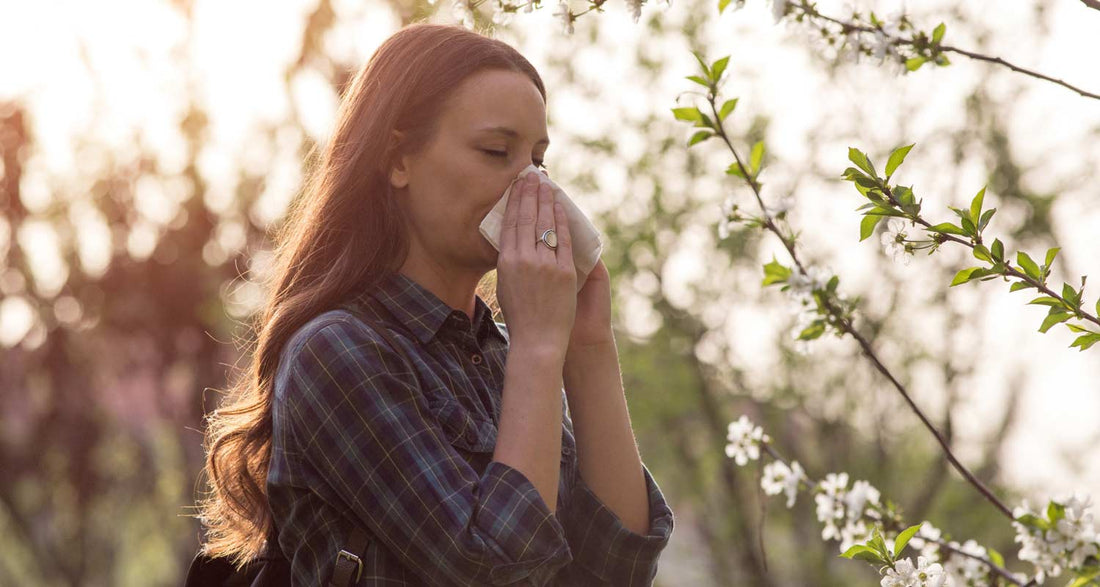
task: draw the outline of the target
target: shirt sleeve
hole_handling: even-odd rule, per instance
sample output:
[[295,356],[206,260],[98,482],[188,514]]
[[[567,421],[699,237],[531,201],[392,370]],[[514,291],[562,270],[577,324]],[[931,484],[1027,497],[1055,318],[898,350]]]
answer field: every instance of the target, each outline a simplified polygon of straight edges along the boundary
[[578,470],[563,524],[570,544],[576,556],[575,564],[581,566],[607,584],[618,587],[651,586],[657,572],[659,556],[667,544],[674,528],[674,516],[659,487],[643,462],[643,470],[649,499],[650,529],[647,534],[641,535],[626,528],[618,516],[602,502],[586,483]]
[[546,585],[573,557],[561,523],[523,472],[503,463],[492,460],[480,477],[451,445],[427,406],[411,367],[379,334],[355,319],[329,321],[307,337],[283,359],[291,362],[285,388],[275,395],[286,403],[289,425],[299,442],[303,458],[314,466],[344,506],[410,570],[429,585]]

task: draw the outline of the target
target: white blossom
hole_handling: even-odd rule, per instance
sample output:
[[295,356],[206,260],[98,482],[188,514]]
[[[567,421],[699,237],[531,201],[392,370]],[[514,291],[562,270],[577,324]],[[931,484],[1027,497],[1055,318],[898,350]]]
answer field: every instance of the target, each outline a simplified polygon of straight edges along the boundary
[[845,497],[845,503],[849,512],[859,512],[861,516],[868,503],[869,504],[879,505],[880,492],[866,481],[862,480],[855,482],[850,490]]
[[885,575],[879,584],[883,587],[941,587],[945,585],[946,577],[941,565],[921,556],[918,560],[917,567],[913,566],[911,559],[907,558],[896,561],[893,568],[888,568]]
[[773,461],[764,467],[761,485],[766,495],[777,495],[784,492],[787,498],[786,505],[789,509],[794,505],[799,487],[799,482],[807,479],[803,469],[797,461],[793,461],[790,467],[782,461]]
[[919,550],[921,555],[931,559],[935,559],[939,557],[939,545],[935,541],[942,538],[942,531],[927,521],[923,521],[916,535],[913,536],[909,543],[914,548]]
[[775,23],[778,23],[783,17],[785,15],[788,4],[788,0],[772,0],[772,15]]
[[558,5],[553,14],[554,17],[559,20],[563,31],[566,34],[572,35],[574,33],[573,16],[570,10],[567,2],[561,1]]
[[818,520],[824,524],[822,535],[822,540],[841,539],[840,527],[836,524],[839,522],[843,523],[847,516],[843,500],[848,481],[848,473],[828,473],[824,481],[819,483],[818,488],[819,492],[815,495],[816,513]]
[[[953,552],[945,561],[945,570],[952,585],[985,585],[990,583],[989,569],[987,565],[979,560]],[[962,544],[952,541],[947,543],[951,548],[973,556],[988,558],[988,553],[986,549],[978,544],[973,540],[968,540]]]
[[787,290],[788,295],[797,300],[805,304],[811,303],[813,299],[812,291],[824,289],[828,280],[827,272],[812,266],[804,273],[796,264],[791,270],[791,274],[787,282],[789,286]]
[[839,551],[844,552],[857,543],[864,543],[872,538],[872,527],[867,524],[863,519],[856,519],[854,520],[848,520],[839,532]]
[[492,21],[495,25],[504,26],[510,23],[514,16],[514,12],[508,12],[502,9],[493,12]]
[[739,466],[745,466],[749,460],[758,460],[760,453],[760,443],[769,442],[770,438],[763,432],[762,428],[754,424],[743,414],[737,421],[728,424],[728,436],[729,444],[725,447],[726,457],[733,458]]
[[904,222],[900,220],[892,218],[888,224],[888,230],[881,235],[881,242],[884,247],[887,254],[895,261],[901,260],[904,265],[908,265],[912,257],[912,252],[906,242],[907,235]]
[[793,199],[790,194],[786,194],[773,203],[765,203],[764,206],[765,213],[770,217],[778,217],[787,213],[791,208],[793,204]]
[[452,15],[466,28],[473,28],[475,24],[473,14],[466,2],[466,0],[453,0],[452,5]]

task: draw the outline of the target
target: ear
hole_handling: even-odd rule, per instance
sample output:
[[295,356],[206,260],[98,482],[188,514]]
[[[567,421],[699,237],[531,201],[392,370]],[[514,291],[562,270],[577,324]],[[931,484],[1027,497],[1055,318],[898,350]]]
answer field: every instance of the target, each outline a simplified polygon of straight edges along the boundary
[[393,187],[399,189],[406,187],[409,183],[407,162],[402,152],[401,144],[406,136],[404,132],[394,129],[391,141],[392,150],[395,154],[390,173],[390,182]]

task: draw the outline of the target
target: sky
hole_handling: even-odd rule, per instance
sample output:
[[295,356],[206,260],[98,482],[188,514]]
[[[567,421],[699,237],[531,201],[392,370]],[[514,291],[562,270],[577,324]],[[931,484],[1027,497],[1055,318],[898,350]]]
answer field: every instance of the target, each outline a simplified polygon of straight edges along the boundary
[[[295,134],[280,135],[273,148],[248,141],[257,128],[296,113],[313,139],[325,140],[337,102],[321,73],[306,72],[294,79],[289,97],[283,90],[283,72],[297,48],[304,19],[314,2],[195,1],[192,41],[188,42],[188,24],[169,3],[145,0],[88,2],[0,1],[0,55],[20,57],[0,59],[0,100],[20,96],[31,104],[33,128],[42,153],[30,160],[21,191],[32,214],[59,205],[78,221],[81,263],[91,273],[104,270],[110,252],[104,221],[79,196],[86,178],[108,163],[96,150],[75,151],[74,136],[92,140],[122,159],[134,151],[137,128],[167,173],[183,169],[186,149],[176,129],[192,87],[211,116],[211,137],[198,161],[211,188],[205,199],[213,210],[229,210],[238,164],[269,175],[265,193],[251,213],[262,224],[278,218],[299,182]],[[908,182],[927,191],[929,205],[956,204],[981,188],[986,170],[980,165],[938,174],[935,130],[961,124],[962,91],[992,67],[952,56],[955,65],[892,79],[870,64],[844,88],[826,88],[830,81],[808,60],[806,43],[792,42],[788,25],[774,25],[766,2],[750,0],[745,8],[711,20],[705,32],[714,48],[734,55],[734,66],[755,82],[733,87],[741,96],[738,111],[769,111],[773,116],[767,147],[776,162],[765,177],[782,191],[785,171],[807,163],[806,137],[827,107],[865,119],[859,134],[826,149],[830,158],[817,165],[843,170],[848,145],[861,144],[885,153],[900,131],[919,143],[907,162]],[[1020,488],[1048,492],[1082,489],[1100,496],[1100,458],[1087,458],[1084,471],[1071,471],[1056,454],[1092,454],[1089,440],[1100,416],[1100,353],[1067,351],[1072,335],[1058,327],[1043,336],[1035,331],[1044,313],[1001,287],[986,284],[953,294],[969,299],[989,342],[973,377],[974,394],[960,407],[963,458],[978,455],[980,438],[1011,382],[1025,387],[1021,419],[1007,446],[1006,477]],[[1024,179],[1033,185],[1058,185],[1062,193],[1055,214],[1067,275],[1095,274],[1098,285],[1086,291],[1094,301],[1100,280],[1100,187],[1080,179],[1100,162],[1100,101],[1086,100],[1053,85],[1016,76],[994,75],[987,87],[998,96],[1016,95],[1009,126],[1017,160],[1042,163]],[[563,85],[551,85],[549,112],[558,127],[598,136],[621,111],[669,108],[690,84],[682,79],[696,67],[686,46],[650,39],[617,2],[611,2],[603,19],[602,39],[625,49],[616,55],[585,47],[574,55],[580,74],[601,88],[602,103]],[[993,34],[988,52],[1099,92],[1100,13],[1065,0],[1048,4],[1052,31],[1042,42],[1031,32],[1032,4],[985,1],[920,3],[921,12],[951,23],[951,9],[981,17]],[[327,40],[330,50],[355,62],[363,60],[400,24],[397,18],[379,5],[344,0],[335,4],[342,23]],[[138,185],[139,231],[124,245],[137,256],[150,254],[156,235],[172,218],[189,185],[149,181]],[[842,185],[811,185],[827,197],[799,197],[799,219],[814,219],[844,235],[858,234],[857,203]],[[669,295],[687,305],[693,301],[689,284],[707,279],[702,250],[715,247],[712,229],[689,230],[669,276]],[[857,288],[874,284],[868,268],[873,246],[838,245],[828,231],[807,230],[808,245],[831,254],[831,267]],[[52,249],[58,238],[48,224],[31,222],[18,237],[33,251],[36,276],[47,290],[64,282],[66,268]],[[777,359],[752,341],[752,333],[782,318],[738,308],[729,333],[739,363],[766,365]],[[549,7],[513,20],[526,38],[523,53],[542,71],[560,31]],[[627,65],[628,46],[664,53],[675,65],[658,86],[635,89]],[[16,344],[30,327],[26,303],[7,295],[0,303],[0,345]],[[218,232],[218,244],[205,253],[213,259],[243,245],[243,231],[230,220]],[[675,0],[670,8],[659,2],[644,7],[643,18],[661,11],[670,22],[682,21],[687,0]],[[600,182],[612,193],[630,182],[621,168],[600,169]],[[920,256],[907,268],[893,268],[913,288],[934,287],[919,272]],[[613,205],[596,194],[581,194],[573,199],[594,210]],[[857,3],[887,15],[902,6],[895,2]],[[947,42],[966,47],[974,42],[948,25]],[[549,166],[570,164],[569,152],[550,153]],[[1032,364],[1022,375],[1005,367],[1018,361]],[[724,196],[718,188],[711,193],[715,214]],[[822,1],[820,9],[837,11],[844,4]],[[641,148],[624,136],[624,151]],[[1000,216],[993,224],[1010,225],[1013,218]],[[632,328],[646,332],[644,315]],[[912,110],[906,118],[896,115],[901,106]]]

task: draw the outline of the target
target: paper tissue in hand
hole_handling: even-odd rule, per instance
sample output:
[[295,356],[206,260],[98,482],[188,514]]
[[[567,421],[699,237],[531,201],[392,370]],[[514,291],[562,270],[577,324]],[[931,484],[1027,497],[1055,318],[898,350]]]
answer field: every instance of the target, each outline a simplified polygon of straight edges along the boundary
[[601,255],[603,246],[600,233],[592,223],[572,201],[559,186],[542,173],[532,164],[522,170],[518,176],[504,193],[498,202],[481,223],[479,229],[482,235],[499,251],[499,240],[504,213],[510,192],[515,185],[530,172],[538,174],[540,182],[548,184],[556,195],[556,201],[561,202],[564,206],[569,223],[569,229],[572,241],[574,263],[577,274],[577,286],[578,292]]

